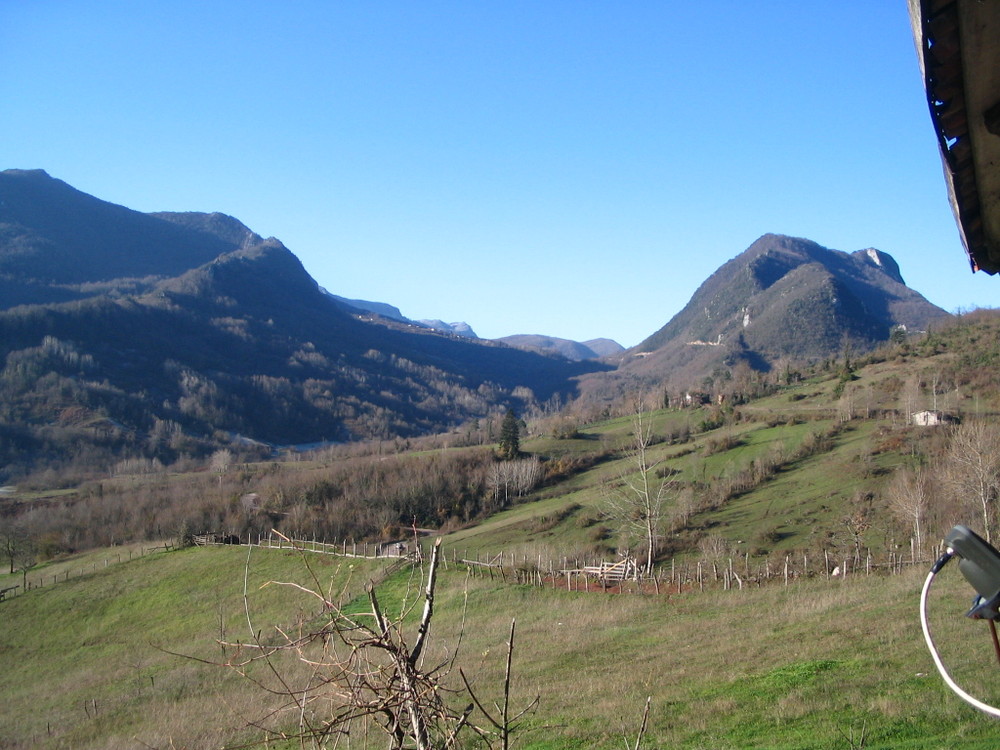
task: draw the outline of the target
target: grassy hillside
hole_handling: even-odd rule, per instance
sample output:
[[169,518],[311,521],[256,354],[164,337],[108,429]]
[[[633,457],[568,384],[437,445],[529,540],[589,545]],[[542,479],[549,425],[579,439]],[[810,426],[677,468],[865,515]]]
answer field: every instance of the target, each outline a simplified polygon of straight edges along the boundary
[[[448,448],[448,435],[417,450],[354,454],[318,453],[309,461],[241,467],[238,472],[117,478],[67,504],[66,523],[92,523],[121,538],[130,515],[152,507],[206,524],[253,519],[312,534],[310,524],[327,517],[337,521],[380,497],[392,501],[367,511],[391,533],[423,503],[443,527],[446,558],[433,630],[436,659],[458,647],[465,601],[468,607],[458,660],[490,700],[501,680],[502,652],[512,615],[518,620],[515,704],[542,699],[519,733],[520,748],[621,748],[623,729],[635,734],[647,695],[653,697],[647,747],[726,748],[994,748],[1000,728],[951,696],[936,675],[919,633],[916,604],[926,563],[900,574],[827,578],[824,567],[858,555],[883,571],[889,559],[909,558],[910,526],[890,509],[889,490],[897,467],[922,466],[934,479],[924,533],[934,543],[958,520],[976,525],[975,510],[949,489],[948,454],[953,429],[914,427],[907,415],[926,408],[992,424],[999,409],[1000,316],[979,313],[915,342],[900,344],[862,362],[836,363],[807,377],[790,376],[763,398],[652,412],[654,440],[649,449],[658,474],[673,482],[659,564],[661,582],[671,568],[733,557],[739,570],[810,565],[809,576],[757,586],[749,575],[742,590],[661,583],[659,595],[568,592],[561,577],[541,587],[518,586],[496,577],[472,576],[455,558],[507,554],[557,570],[586,560],[611,559],[636,543],[608,510],[609,488],[637,470],[626,451],[633,427],[629,415],[574,427],[569,415],[532,425],[521,446],[542,468],[543,481],[498,513],[478,520],[463,502],[493,497],[484,473],[494,464],[487,447]],[[268,715],[276,700],[228,671],[170,653],[221,660],[217,639],[248,639],[242,596],[246,549],[220,548],[158,552],[128,561],[123,547],[55,561],[28,573],[47,585],[1,603],[0,747],[100,748],[237,746],[261,736],[246,726]],[[934,591],[931,615],[947,663],[961,684],[986,701],[1000,702],[1000,679],[984,625],[962,618],[972,591],[952,565]],[[254,551],[249,588],[253,626],[267,633],[308,622],[316,604],[289,587],[260,586],[269,580],[308,582],[303,563],[294,553]],[[356,596],[382,565],[320,557],[314,562],[324,588]],[[400,601],[412,579],[405,572],[379,587],[387,606]],[[57,498],[38,499],[33,521],[57,518]],[[179,498],[199,496],[208,510],[187,511]],[[145,522],[148,529],[173,528],[166,515]],[[22,582],[18,576],[0,576],[0,587]],[[66,538],[69,526],[47,533]]]
[[[274,702],[223,670],[169,652],[217,661],[223,657],[216,639],[249,640],[243,593],[247,549],[215,547],[156,553],[78,575],[92,560],[115,559],[118,548],[91,553],[88,559],[65,562],[70,578],[2,602],[3,633],[0,637],[0,691],[5,696],[0,715],[0,747],[169,747],[209,747],[253,738],[242,725],[261,717]],[[270,580],[308,582],[308,574],[296,553],[267,550],[254,553],[248,580],[253,618],[266,633],[276,624],[291,625],[313,606],[284,587],[260,587]],[[377,573],[380,567],[370,563],[315,556],[311,563],[335,593],[345,585],[363,591],[363,578]]]
[[[659,475],[669,473],[675,485],[668,501],[668,515],[673,514],[660,562],[695,553],[704,537],[718,537],[728,544],[727,554],[763,558],[795,553],[845,555],[860,546],[882,560],[895,551],[908,549],[911,530],[890,508],[886,492],[897,468],[921,466],[937,481],[927,519],[929,534],[942,536],[955,522],[978,523],[968,507],[949,495],[946,455],[951,432],[947,426],[929,428],[913,425],[910,414],[932,408],[964,421],[992,420],[1000,411],[1000,317],[983,311],[915,342],[888,348],[846,369],[833,362],[826,370],[775,389],[770,395],[731,405],[662,410],[650,414],[656,444],[649,450]],[[526,450],[563,462],[600,452],[602,460],[566,481],[535,493],[538,501],[516,506],[477,525],[450,535],[445,544],[460,550],[508,551],[558,559],[564,556],[600,557],[633,544],[608,517],[608,485],[636,473],[635,463],[620,451],[629,444],[632,421],[628,416],[585,426],[569,440],[540,435],[524,442]],[[691,505],[678,522],[679,503]],[[695,497],[684,500],[685,489]]]
[[[676,524],[667,538],[663,561],[673,553],[689,553],[697,549],[698,540],[708,534],[722,536],[732,543],[734,553],[763,555],[794,550],[833,548],[843,540],[843,520],[859,491],[875,491],[886,480],[889,470],[904,460],[899,452],[877,452],[883,426],[879,420],[856,420],[844,424],[834,416],[835,402],[829,408],[807,416],[788,411],[746,415],[679,444],[661,443],[650,451],[660,473],[670,471],[675,484],[668,505],[681,503],[684,487],[693,487],[702,503],[684,524]],[[609,553],[630,545],[608,516],[608,484],[636,472],[632,460],[612,452],[601,462],[556,487],[539,491],[537,501],[518,505],[475,526],[448,535],[446,547],[550,555],[591,556]],[[771,478],[715,505],[707,499],[715,491],[739,486],[757,463],[780,457],[779,468]],[[594,426],[584,432],[597,435],[610,447],[627,443],[630,424],[628,417]],[[706,416],[698,413],[662,411],[654,415],[654,430],[663,435],[678,429],[680,423]],[[868,543],[883,550],[891,520],[883,507],[879,521],[866,536]],[[901,429],[903,446],[923,437],[913,429]],[[560,448],[543,441],[527,443],[529,449],[547,452]],[[577,441],[583,445],[566,446],[570,451],[593,449],[594,442]]]
[[[756,589],[661,595],[611,595],[509,585],[486,578],[469,578],[463,568],[450,565],[442,572],[434,623],[432,660],[457,647],[463,629],[459,660],[487,699],[498,697],[505,641],[511,618],[517,616],[514,703],[521,706],[537,694],[541,703],[517,734],[519,748],[621,748],[623,731],[635,735],[647,695],[653,700],[645,747],[722,748],[995,748],[998,726],[952,697],[936,675],[919,633],[917,603],[923,570],[890,577],[820,578]],[[248,639],[242,600],[245,549],[223,547],[163,553],[105,569],[3,602],[0,737],[8,748],[234,747],[259,735],[245,725],[266,715],[275,700],[229,672],[167,653],[173,651],[209,659],[221,658],[215,638]],[[953,676],[985,700],[1000,701],[1000,683],[985,626],[962,617],[970,592],[956,567],[948,567],[932,592],[932,624]],[[254,626],[267,635],[272,624],[291,626],[316,609],[308,599],[286,588],[259,586],[270,579],[306,581],[302,561],[288,552],[257,550],[251,559],[249,591]],[[339,589],[348,571],[342,561],[310,557],[323,585]],[[409,576],[403,571],[381,587],[384,602],[399,601]],[[355,567],[354,580],[375,571]]]

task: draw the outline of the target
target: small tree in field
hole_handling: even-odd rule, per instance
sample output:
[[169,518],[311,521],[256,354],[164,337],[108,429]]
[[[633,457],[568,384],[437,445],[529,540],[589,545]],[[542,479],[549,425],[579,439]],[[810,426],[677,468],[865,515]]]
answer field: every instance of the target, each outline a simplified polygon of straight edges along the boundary
[[659,545],[666,517],[667,500],[673,488],[673,482],[666,476],[661,476],[657,469],[663,459],[654,459],[650,450],[653,443],[652,419],[641,401],[637,399],[634,406],[630,446],[626,449],[627,459],[616,483],[608,487],[608,503],[611,515],[643,540],[644,556],[643,571],[648,574],[652,572],[654,559]]
[[8,520],[0,522],[0,554],[9,564],[9,573],[12,574],[19,570],[25,570],[33,566],[35,562],[35,547],[34,542],[28,532],[20,525],[8,519]]

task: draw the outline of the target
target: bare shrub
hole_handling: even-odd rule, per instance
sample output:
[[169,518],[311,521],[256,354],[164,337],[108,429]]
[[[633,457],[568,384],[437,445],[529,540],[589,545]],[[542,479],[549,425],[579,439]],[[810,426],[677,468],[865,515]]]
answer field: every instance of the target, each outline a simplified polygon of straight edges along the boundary
[[[349,613],[331,593],[326,591],[310,568],[313,584],[307,588],[294,583],[271,583],[299,589],[321,607],[322,615],[292,631],[279,628],[266,638],[251,619],[249,603],[246,607],[249,642],[222,642],[229,653],[224,665],[282,701],[282,707],[257,725],[265,734],[265,741],[297,739],[314,747],[337,747],[360,738],[366,748],[381,734],[391,749],[415,748],[421,750],[458,747],[462,735],[474,735],[483,747],[507,749],[519,719],[537,705],[537,697],[518,713],[511,714],[510,692],[515,626],[512,620],[508,643],[502,697],[490,711],[459,668],[460,686],[451,681],[462,638],[442,661],[428,663],[427,644],[433,615],[440,542],[434,546],[426,571],[422,613],[412,638],[403,628],[415,602],[393,619],[386,616],[373,584],[366,586],[369,610]],[[262,666],[271,679],[266,681],[260,674]]]

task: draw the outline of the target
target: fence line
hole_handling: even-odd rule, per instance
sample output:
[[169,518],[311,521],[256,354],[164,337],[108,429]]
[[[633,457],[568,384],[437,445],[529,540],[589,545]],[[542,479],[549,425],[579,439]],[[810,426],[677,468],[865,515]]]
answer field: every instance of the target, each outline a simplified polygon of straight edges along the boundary
[[397,541],[376,543],[349,541],[333,542],[321,541],[315,538],[311,540],[289,538],[273,530],[266,535],[258,533],[255,542],[253,534],[247,534],[245,542],[242,535],[207,534],[195,535],[192,539],[197,546],[222,545],[231,545],[252,546],[267,549],[283,549],[303,551],[346,557],[368,559],[397,558],[405,558],[415,554],[419,555],[419,547],[407,541]]
[[[919,558],[911,548],[908,554],[891,550],[883,561],[876,561],[870,549],[845,554],[824,550],[820,558],[810,558],[808,553],[785,554],[784,559],[769,557],[753,559],[748,555],[696,559],[690,558],[672,559],[654,570],[652,575],[644,574],[632,558],[622,557],[616,561],[562,557],[561,565],[551,560],[543,561],[541,553],[529,559],[528,554],[502,551],[482,559],[478,550],[473,558],[466,550],[460,557],[457,548],[452,548],[451,564],[465,565],[472,575],[490,577],[504,582],[539,586],[564,587],[569,591],[610,591],[642,593],[681,592],[708,588],[737,589],[781,582],[784,586],[804,578],[846,579],[860,576],[899,574],[913,565],[930,565],[942,551],[937,548],[931,558]],[[380,543],[292,539],[272,530],[269,534],[243,535],[203,534],[192,537],[196,545],[247,545],[267,549],[284,549],[362,559],[394,559],[400,562],[387,567],[379,576],[380,581],[411,559],[420,559],[420,544],[409,540]],[[20,584],[0,588],[0,600],[93,572],[114,562],[120,563],[142,558],[150,553],[171,549],[174,545],[166,543],[153,546],[140,546],[137,554],[129,547],[127,561],[123,553],[74,569],[69,567],[55,574],[26,572]]]
[[[292,539],[275,534],[273,530],[267,534],[247,535],[244,540],[243,535],[202,534],[192,537],[196,546],[221,545],[247,545],[267,549],[301,550],[315,553],[362,559],[393,559],[403,563],[414,556],[419,557],[419,547],[414,554],[412,542],[397,541],[386,543],[374,543],[347,541],[332,543],[316,540],[302,540]],[[0,587],[0,602],[36,589],[42,588],[95,572],[100,568],[142,558],[151,553],[171,549],[175,546],[169,542],[150,546],[141,545],[137,553],[130,548],[125,552],[118,552],[114,556],[79,567],[68,567],[54,574],[26,571],[21,583]],[[380,581],[402,566],[397,564],[389,567],[380,574]]]
[[450,556],[453,564],[465,565],[471,575],[536,586],[564,587],[568,591],[609,591],[641,593],[674,593],[711,588],[727,590],[780,583],[786,586],[798,580],[814,578],[845,579],[862,576],[899,574],[912,566],[929,566],[937,557],[924,558],[890,551],[884,561],[876,561],[870,549],[844,554],[825,550],[817,560],[806,553],[787,553],[783,559],[769,557],[753,559],[748,554],[711,559],[673,558],[666,564],[658,566],[651,575],[643,573],[633,558],[622,558],[617,561],[569,559],[563,556],[561,567],[552,561],[543,562],[540,553],[535,560],[524,554],[501,552],[484,560],[453,548]]
[[114,558],[109,557],[101,561],[96,561],[81,567],[70,566],[57,573],[53,574],[42,571],[22,571],[22,583],[0,589],[0,602],[6,598],[22,595],[28,591],[39,589],[95,572],[101,568],[106,568],[113,564],[118,564],[140,559],[152,553],[159,551],[165,551],[174,547],[169,542],[152,546],[141,545],[137,554],[130,547],[127,551],[129,557],[125,558],[123,552],[116,553]]

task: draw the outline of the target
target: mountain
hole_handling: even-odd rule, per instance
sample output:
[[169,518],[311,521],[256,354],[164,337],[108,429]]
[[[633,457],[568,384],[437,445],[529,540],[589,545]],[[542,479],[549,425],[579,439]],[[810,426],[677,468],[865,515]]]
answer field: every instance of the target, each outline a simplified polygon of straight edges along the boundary
[[768,233],[721,267],[700,286],[683,309],[666,324],[632,350],[617,374],[589,378],[591,392],[608,391],[607,379],[623,382],[633,378],[648,385],[669,382],[684,388],[693,386],[715,371],[730,371],[741,362],[754,370],[767,372],[780,360],[802,362],[817,361],[843,353],[846,348],[855,353],[867,351],[887,340],[896,326],[916,333],[951,316],[905,285],[897,262],[888,254],[871,248],[851,253],[828,249],[810,240]]
[[276,238],[262,239],[233,218],[214,213],[144,214],[86,195],[40,171],[9,170],[0,174],[0,375],[0,474],[12,475],[38,465],[110,463],[117,456],[143,456],[167,462],[229,445],[236,435],[271,444],[401,437],[441,431],[510,407],[521,413],[551,398],[572,398],[575,376],[604,367],[595,363],[571,363],[485,341],[460,338],[405,324],[370,323],[323,292],[294,255]]
[[373,302],[363,300],[349,299],[330,293],[324,290],[331,298],[348,307],[361,311],[374,313],[383,317],[402,322],[410,322],[402,314],[400,310],[396,307],[387,303]]
[[473,329],[467,323],[459,322],[447,323],[443,321],[435,319],[425,319],[416,322],[419,324],[429,328],[443,333],[447,333],[464,338],[479,339]]
[[[510,346],[544,354],[555,354],[574,361],[596,359],[619,354],[626,350],[621,345],[610,339],[601,338],[582,343],[559,338],[540,335],[516,335],[494,339]],[[386,303],[344,298],[327,292],[332,297],[339,302],[353,309],[378,315],[387,319],[427,328],[461,337],[475,339],[479,338],[470,325],[464,322],[447,323],[439,319],[429,319],[413,320],[403,316],[399,308]]]
[[[85,297],[78,288],[81,284],[158,276],[174,276],[259,239],[235,219],[218,214],[144,214],[89,196],[39,170],[8,170],[0,173],[0,276],[10,290],[22,286],[26,302],[35,302],[46,296]],[[11,300],[4,294],[4,306],[11,306]]]
[[583,342],[583,344],[600,358],[615,356],[619,355],[625,351],[625,347],[612,339],[602,338],[598,338]]
[[521,334],[503,337],[496,340],[511,346],[531,351],[535,351],[545,354],[554,354],[573,361],[594,360],[626,351],[618,343],[608,339],[597,339],[584,343],[549,336],[533,334]]
[[141,213],[91,197],[37,169],[0,172],[0,464],[3,476],[22,474],[39,465],[88,466],[129,455],[168,461],[246,442],[280,444],[404,437],[446,430],[510,407],[519,412],[581,394],[606,399],[631,388],[671,383],[689,388],[713,373],[730,373],[739,366],[766,372],[780,360],[815,361],[848,351],[860,353],[887,339],[894,326],[919,331],[949,315],[906,286],[892,257],[873,248],[846,254],[803,239],[767,234],[711,275],[673,319],[622,358],[617,369],[592,357],[615,355],[617,345],[604,339],[583,344],[547,337],[515,337],[507,341],[536,351],[478,339],[468,326],[441,323],[447,334],[409,322],[390,306],[367,312],[322,290],[288,248],[275,238],[262,238],[236,219],[219,213]]
[[479,338],[468,324],[463,322],[449,323],[439,320],[421,320],[415,321],[403,316],[399,308],[386,303],[344,298],[336,295],[330,294],[337,301],[353,309],[365,312],[373,313],[387,319],[422,327],[466,338],[475,339]]

